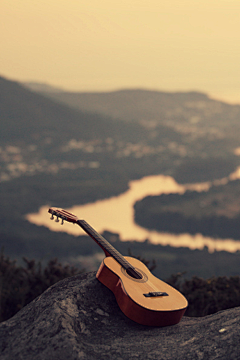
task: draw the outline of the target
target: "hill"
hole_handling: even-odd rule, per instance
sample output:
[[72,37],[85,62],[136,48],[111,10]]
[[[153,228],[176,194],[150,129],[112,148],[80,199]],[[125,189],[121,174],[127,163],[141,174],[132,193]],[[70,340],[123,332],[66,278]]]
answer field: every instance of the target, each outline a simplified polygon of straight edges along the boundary
[[28,90],[16,82],[5,79],[0,76],[0,106],[1,110],[0,135],[0,140],[3,142],[21,141],[22,140],[30,142],[45,137],[49,137],[60,140],[65,140],[66,138],[79,137],[82,139],[96,139],[109,137],[130,139],[129,133],[132,133],[130,138],[141,136],[141,127],[126,126],[112,121],[109,117],[76,111],[68,106],[61,104],[46,97]]
[[240,117],[240,105],[233,105],[211,98],[206,94],[195,91],[185,92],[171,92],[155,91],[143,89],[128,89],[109,92],[74,92],[58,91],[53,88],[49,89],[39,85],[39,87],[28,84],[24,84],[32,90],[45,94],[46,96],[80,110],[89,111],[110,116],[114,119],[118,119],[127,121],[150,122],[152,127],[156,126],[156,122],[171,127],[177,126],[179,130],[184,129],[184,125],[188,124],[190,126],[189,131],[198,128],[215,128],[216,124],[220,128],[227,129],[230,125],[239,127],[238,121]]
[[108,115],[115,119],[119,119],[127,121],[139,121],[148,119],[160,121],[165,113],[167,108],[173,111],[177,108],[182,105],[184,101],[209,101],[208,96],[204,94],[195,92],[180,93],[170,93],[158,91],[154,91],[139,89],[125,90],[121,90],[109,92],[63,92],[65,91],[58,92],[51,90],[49,92],[47,88],[32,86],[29,83],[28,87],[32,90],[42,93],[51,98],[63,103],[65,103],[74,108],[87,111],[95,112]]
[[145,128],[147,144],[157,150],[163,158],[166,153],[171,153],[177,156],[171,172],[175,179],[181,183],[205,181],[223,176],[222,169],[232,168],[237,165],[239,161],[235,156],[236,150],[239,146],[240,126],[240,105],[232,105],[210,98],[205,94],[197,92],[181,92],[171,93],[138,89],[99,93],[94,93],[43,91],[44,95],[61,103],[82,111],[89,111],[111,117],[112,119],[141,124]]
[[240,184],[240,180],[235,180],[223,185],[214,185],[206,192],[186,191],[183,195],[177,194],[171,194],[167,195],[163,194],[159,196],[149,196],[139,201],[134,205],[135,213],[135,221],[143,227],[160,231],[165,231],[173,233],[188,233],[195,234],[200,233],[204,235],[219,238],[230,238],[239,240],[240,236],[240,199],[239,194]]

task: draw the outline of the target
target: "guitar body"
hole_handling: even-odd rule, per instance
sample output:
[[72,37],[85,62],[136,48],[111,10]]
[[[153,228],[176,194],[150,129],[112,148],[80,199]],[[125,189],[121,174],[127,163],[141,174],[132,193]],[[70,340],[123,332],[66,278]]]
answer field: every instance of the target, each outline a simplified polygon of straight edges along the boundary
[[[114,293],[117,302],[121,310],[127,317],[136,322],[143,325],[154,326],[167,326],[177,324],[181,319],[187,307],[188,303],[184,296],[175,289],[154,276],[142,262],[137,259],[129,257],[124,258],[141,274],[142,278],[138,279],[131,277],[127,272],[114,258],[109,256],[104,259],[96,275],[97,279]],[[162,293],[165,295],[155,296],[151,296],[151,294],[156,294],[158,293]]]

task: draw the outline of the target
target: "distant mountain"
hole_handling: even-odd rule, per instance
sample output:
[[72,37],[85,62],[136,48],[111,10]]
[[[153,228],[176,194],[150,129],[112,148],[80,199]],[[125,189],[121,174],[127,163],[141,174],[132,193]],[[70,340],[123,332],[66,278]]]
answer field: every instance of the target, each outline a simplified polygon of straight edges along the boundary
[[135,120],[139,121],[144,120],[162,120],[162,116],[165,116],[166,109],[173,110],[183,105],[184,101],[209,101],[209,98],[204,94],[195,92],[179,93],[169,93],[165,92],[136,89],[130,90],[122,90],[110,92],[56,92],[44,90],[39,90],[49,97],[66,104],[74,108],[86,111],[96,112],[110,116],[116,119],[129,120],[127,121]]
[[33,82],[23,82],[22,85],[28,89],[32,91],[39,92],[44,92],[55,93],[64,92],[64,90],[57,87],[55,87],[51,85],[43,83]]
[[[0,135],[1,141],[9,141],[15,139],[31,141],[41,137],[52,138],[65,142],[74,139],[78,140],[103,139],[111,138],[114,143],[126,149],[124,157],[128,157],[130,153],[136,158],[151,156],[158,156],[160,164],[164,161],[172,166],[173,162],[172,157],[177,159],[173,168],[183,165],[183,168],[189,167],[189,162],[194,163],[195,159],[222,158],[229,162],[233,158],[235,149],[239,147],[240,129],[240,105],[232,105],[211,99],[205,94],[194,92],[165,93],[156,91],[138,90],[126,90],[104,93],[33,92],[16,82],[7,80],[0,76],[0,106],[1,110]],[[122,156],[124,151],[115,148],[116,156]],[[132,147],[133,143],[139,147]]]
[[152,91],[140,89],[134,89],[132,90],[124,90],[109,92],[65,92],[43,91],[44,95],[81,111],[89,111],[112,117],[114,119],[119,119],[127,121],[134,121],[148,123],[152,126],[159,124],[171,127],[178,127],[181,132],[187,130],[179,128],[187,126],[191,129],[195,130],[204,127],[208,129],[214,127],[226,129],[233,125],[239,128],[240,112],[240,105],[233,105],[209,98],[206,94],[198,92],[170,92]]
[[139,126],[130,126],[126,124],[124,127],[122,123],[113,122],[109,117],[84,112],[71,108],[67,105],[56,101],[40,94],[30,91],[16,82],[0,77],[0,140],[7,142],[13,140],[26,140],[31,141],[31,138],[36,139],[40,136],[51,137],[61,139],[62,137],[67,138],[72,138],[80,137],[84,139],[113,137],[118,138],[126,137],[126,139],[135,138],[139,136],[144,138],[144,130]]

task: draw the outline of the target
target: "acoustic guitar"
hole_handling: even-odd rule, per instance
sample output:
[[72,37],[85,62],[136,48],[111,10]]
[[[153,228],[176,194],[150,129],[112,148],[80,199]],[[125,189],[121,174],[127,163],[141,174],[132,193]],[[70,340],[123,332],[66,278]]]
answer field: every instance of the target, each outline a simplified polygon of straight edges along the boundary
[[155,326],[167,326],[177,324],[181,319],[188,305],[186,298],[178,291],[169,285],[154,276],[142,262],[135,258],[122,256],[109,242],[88,224],[85,220],[77,218],[76,216],[65,210],[56,208],[51,208],[47,211],[52,214],[51,219],[57,216],[55,221],[60,222],[59,217],[63,222],[65,221],[77,224],[102,248],[106,256],[102,262],[96,274],[97,279],[114,293],[117,302],[120,308],[125,315],[132,320],[142,325]]

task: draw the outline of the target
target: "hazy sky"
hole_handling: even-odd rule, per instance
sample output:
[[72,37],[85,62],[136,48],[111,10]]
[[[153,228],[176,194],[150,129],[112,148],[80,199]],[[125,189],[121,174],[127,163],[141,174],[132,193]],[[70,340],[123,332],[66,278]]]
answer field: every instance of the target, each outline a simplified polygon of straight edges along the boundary
[[240,102],[240,0],[65,0],[0,0],[0,42],[1,46],[0,59],[1,68],[0,75],[16,80],[46,82],[69,90],[92,91],[125,88],[142,88],[164,90],[201,90],[217,97]]

